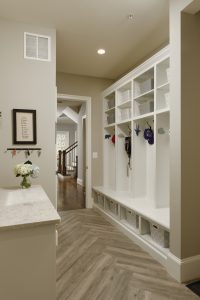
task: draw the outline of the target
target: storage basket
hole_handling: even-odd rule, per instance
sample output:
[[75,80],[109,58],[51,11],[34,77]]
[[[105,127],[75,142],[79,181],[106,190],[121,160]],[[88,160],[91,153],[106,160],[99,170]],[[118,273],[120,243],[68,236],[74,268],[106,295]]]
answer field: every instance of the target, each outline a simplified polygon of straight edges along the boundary
[[98,200],[97,201],[99,206],[103,208],[104,206],[104,196],[102,194],[98,194],[97,197]]
[[110,109],[114,107],[115,107],[115,99],[113,98],[108,100],[107,101],[107,105],[108,109]]
[[169,246],[169,232],[166,231],[158,225],[156,224],[151,223],[150,226],[150,232],[152,240],[156,242],[159,245],[165,248],[168,248]]
[[106,209],[113,214],[117,216],[118,214],[118,204],[114,201],[110,199],[106,198]]
[[150,78],[148,79],[138,83],[135,87],[135,91],[136,95],[137,96],[152,90],[154,87],[154,79],[152,78]]
[[113,112],[114,113],[109,113],[107,116],[107,123],[108,125],[114,123],[115,123],[115,113]]
[[135,212],[132,211],[128,209],[126,211],[126,217],[127,223],[128,223],[135,228],[138,228],[138,217]]
[[129,90],[125,90],[127,91],[122,92],[120,96],[120,99],[119,99],[121,103],[125,102],[131,99],[131,91]]
[[125,120],[132,118],[131,117],[131,108],[125,108],[120,110],[121,115],[120,118],[122,121]]
[[94,198],[94,203],[98,204],[98,194],[95,192],[93,192]]
[[154,111],[154,102],[152,101],[148,101],[138,104],[139,113],[140,115],[149,113]]

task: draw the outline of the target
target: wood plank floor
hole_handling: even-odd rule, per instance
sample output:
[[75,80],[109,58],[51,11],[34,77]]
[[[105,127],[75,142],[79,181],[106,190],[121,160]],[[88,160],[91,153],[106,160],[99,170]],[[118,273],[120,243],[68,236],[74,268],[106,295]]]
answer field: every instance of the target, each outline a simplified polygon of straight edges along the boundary
[[85,196],[84,189],[81,185],[77,184],[77,183],[76,179],[72,178],[60,178],[58,175],[57,180],[57,199],[58,211],[73,210],[78,209],[85,208]]
[[194,300],[199,298],[183,285],[178,283],[168,275],[164,267],[157,262],[147,253],[121,233],[120,231],[92,209],[83,209],[79,210],[60,212],[61,218],[61,223],[58,228],[59,238],[59,245],[57,251],[57,300],[130,300],[134,299],[139,300]]

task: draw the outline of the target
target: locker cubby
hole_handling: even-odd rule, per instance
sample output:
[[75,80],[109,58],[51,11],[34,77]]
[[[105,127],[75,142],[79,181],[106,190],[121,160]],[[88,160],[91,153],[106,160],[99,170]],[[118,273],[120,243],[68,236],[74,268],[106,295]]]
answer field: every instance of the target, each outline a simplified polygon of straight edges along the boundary
[[[134,198],[139,199],[142,201],[146,201],[154,206],[154,200],[155,202],[154,193],[154,179],[155,173],[154,175],[155,165],[155,144],[151,145],[148,142],[144,137],[144,131],[150,124],[155,136],[154,124],[154,120],[152,116],[148,118],[142,119],[135,121],[133,125],[133,163],[133,188]],[[135,130],[139,125],[140,132],[137,136]]]
[[132,84],[133,83],[129,82],[128,83],[124,85],[117,90],[117,104],[118,106],[124,103],[126,103],[132,100]]
[[131,109],[131,102],[127,103],[129,104],[126,103],[126,105],[122,107],[123,106],[118,107],[117,110],[117,123],[125,121],[130,120],[132,116]]
[[117,155],[116,160],[116,177],[117,183],[116,190],[121,191],[125,191],[129,192],[131,188],[131,180],[132,160],[131,155],[130,160],[125,148],[125,141],[126,137],[131,139],[131,129],[132,125],[131,122],[127,122],[120,125],[117,125],[116,142],[116,150]]
[[139,230],[139,215],[138,215],[132,210],[122,206],[120,206],[120,221],[125,225],[133,230],[138,232]]
[[115,123],[115,109],[110,109],[110,110],[105,112],[104,117],[104,122],[105,126],[110,125]]
[[109,198],[105,197],[105,210],[114,217],[117,218],[118,218],[119,206],[119,204],[115,201]]
[[163,207],[169,207],[169,200],[170,194],[169,196],[170,186],[170,176],[169,172],[170,162],[170,128],[169,130],[170,122],[170,116],[169,112],[165,112],[165,113],[158,114],[156,117],[156,194],[156,207],[160,208]]
[[144,72],[140,75],[134,79],[134,98],[140,97],[141,95],[149,93],[150,91],[154,89],[154,69],[152,66],[152,68]]
[[154,91],[152,91],[147,94],[140,97],[134,100],[134,108],[135,116],[139,116],[147,114],[154,112]]
[[170,63],[170,62],[169,58],[167,58],[161,62],[160,63],[156,65],[156,86],[157,88],[168,83],[169,83],[170,79],[169,81]]
[[115,190],[116,186],[116,155],[115,142],[114,144],[112,140],[115,139],[115,126],[111,126],[111,127],[105,129],[104,132],[104,177],[103,176],[104,182],[104,186],[111,189]]
[[170,95],[169,84],[167,84],[157,89],[156,96],[156,110],[167,109],[169,109],[170,105]]
[[115,92],[113,92],[111,93],[104,98],[104,111],[105,111],[115,108],[115,102],[116,104],[115,99]]

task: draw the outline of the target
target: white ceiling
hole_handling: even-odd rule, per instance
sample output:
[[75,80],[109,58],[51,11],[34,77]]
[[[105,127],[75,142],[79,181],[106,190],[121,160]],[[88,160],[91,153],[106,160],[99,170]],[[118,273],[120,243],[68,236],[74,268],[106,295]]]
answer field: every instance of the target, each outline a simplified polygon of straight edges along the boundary
[[[56,28],[57,32],[57,71],[75,74],[115,79],[128,71],[143,58],[167,41],[169,32],[168,25],[168,10],[169,0],[63,0],[0,0],[0,17],[15,20]],[[105,48],[107,53],[103,56],[99,56],[96,52],[98,48]],[[134,14],[133,21],[127,18],[129,14]]]
[[70,117],[64,116],[66,117],[59,117],[57,120],[57,124],[66,125],[77,125],[74,121],[69,118]]

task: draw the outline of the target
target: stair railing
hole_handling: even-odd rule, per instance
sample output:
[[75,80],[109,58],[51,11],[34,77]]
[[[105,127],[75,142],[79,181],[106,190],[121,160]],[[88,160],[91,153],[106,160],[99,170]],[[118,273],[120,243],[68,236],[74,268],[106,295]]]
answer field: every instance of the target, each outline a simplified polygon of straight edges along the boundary
[[58,168],[57,173],[59,173],[63,175],[63,176],[67,176],[71,174],[71,173],[75,173],[73,177],[77,178],[78,162],[78,158],[76,154],[76,149],[78,145],[78,143],[77,141],[64,150],[63,151],[59,150],[58,153]]

